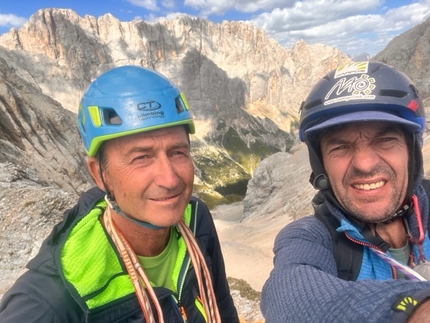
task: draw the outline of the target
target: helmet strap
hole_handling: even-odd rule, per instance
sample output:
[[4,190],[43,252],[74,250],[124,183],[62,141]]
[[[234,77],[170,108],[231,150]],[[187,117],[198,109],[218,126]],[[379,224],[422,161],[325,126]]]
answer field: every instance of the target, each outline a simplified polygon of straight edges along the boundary
[[167,227],[161,226],[157,226],[150,223],[149,222],[141,221],[134,219],[128,216],[121,210],[116,202],[109,193],[106,193],[105,198],[106,201],[111,209],[115,210],[114,211],[128,220],[138,225],[149,229],[156,230],[162,229]]
[[328,178],[323,167],[321,159],[316,149],[314,144],[312,142],[308,142],[307,144],[309,155],[309,159],[312,172],[310,176],[309,182],[312,184],[315,189],[320,190],[326,190],[330,188],[330,183]]

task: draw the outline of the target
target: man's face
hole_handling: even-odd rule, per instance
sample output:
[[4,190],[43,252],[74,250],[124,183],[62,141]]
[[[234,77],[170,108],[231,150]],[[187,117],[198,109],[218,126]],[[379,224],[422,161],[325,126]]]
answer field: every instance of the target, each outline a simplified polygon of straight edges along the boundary
[[362,122],[354,124],[349,124],[338,130],[322,136],[321,143],[321,150],[323,163],[335,196],[342,206],[358,220],[365,222],[382,222],[390,218],[395,211],[400,207],[405,197],[408,183],[408,151],[404,134],[400,126],[385,122]]
[[194,170],[190,149],[188,134],[183,126],[176,126],[123,137],[107,141],[104,146],[107,166],[104,170],[105,184],[107,189],[114,198],[123,212],[132,218],[147,222],[159,226],[170,226],[178,223],[182,217],[191,195],[193,186]]

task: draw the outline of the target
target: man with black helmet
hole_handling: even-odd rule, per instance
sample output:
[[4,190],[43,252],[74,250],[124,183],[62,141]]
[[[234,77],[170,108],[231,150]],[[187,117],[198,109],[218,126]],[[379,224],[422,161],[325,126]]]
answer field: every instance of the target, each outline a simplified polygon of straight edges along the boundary
[[212,218],[206,205],[192,194],[194,171],[190,150],[190,133],[194,133],[194,124],[184,94],[166,78],[157,72],[137,66],[121,66],[105,72],[92,82],[83,95],[78,114],[78,125],[88,157],[88,168],[97,186],[82,195],[75,207],[68,211],[43,244],[39,253],[28,265],[29,269],[4,296],[0,305],[0,322],[173,322],[230,323],[239,321],[228,287],[222,254]]
[[280,322],[401,322],[424,322],[419,311],[426,312],[426,300],[430,295],[430,269],[426,259],[430,259],[430,244],[428,233],[429,202],[423,184],[422,136],[425,124],[423,104],[414,85],[405,75],[388,65],[377,62],[357,62],[337,69],[329,73],[315,85],[301,107],[300,139],[307,144],[312,172],[310,181],[318,192],[313,201],[315,216],[305,217],[286,226],[276,237],[274,249],[274,268],[262,291],[261,309],[267,323]]

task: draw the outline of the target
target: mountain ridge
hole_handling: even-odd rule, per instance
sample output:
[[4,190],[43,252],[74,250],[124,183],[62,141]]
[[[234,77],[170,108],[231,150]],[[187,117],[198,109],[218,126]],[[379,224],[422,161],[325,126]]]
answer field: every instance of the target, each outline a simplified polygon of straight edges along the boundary
[[[300,104],[312,85],[327,72],[352,60],[336,49],[325,45],[308,45],[301,40],[290,49],[285,49],[259,29],[240,22],[225,22],[218,24],[203,19],[187,17],[150,23],[143,21],[121,22],[109,13],[98,18],[90,16],[80,17],[72,10],[50,8],[37,11],[25,25],[0,36],[0,223],[0,247],[5,250],[0,263],[0,294],[24,269],[25,264],[35,253],[55,222],[60,221],[64,210],[72,206],[81,192],[94,184],[86,169],[85,156],[76,126],[76,114],[80,96],[92,79],[102,72],[115,66],[133,64],[153,68],[173,80],[185,92],[196,120],[197,134],[192,137],[192,151],[196,166],[195,194],[207,201],[217,222],[227,226],[220,231],[224,250],[233,251],[241,247],[264,257],[260,266],[270,269],[271,244],[277,231],[285,224],[312,211],[309,201],[314,192],[308,181],[309,171],[305,147],[297,140],[298,113]],[[401,34],[387,48],[372,59],[381,59],[401,68],[426,92],[430,77],[418,70],[430,55],[430,49],[423,43],[430,27],[428,21],[407,33],[412,48],[404,49]],[[237,275],[245,275],[245,269],[234,270],[230,267],[238,257],[233,253],[226,267]],[[250,266],[246,279],[263,276],[255,273],[259,266]],[[259,280],[253,287],[258,289],[262,286]],[[227,204],[233,202],[234,212]],[[414,57],[404,57],[405,51]]]

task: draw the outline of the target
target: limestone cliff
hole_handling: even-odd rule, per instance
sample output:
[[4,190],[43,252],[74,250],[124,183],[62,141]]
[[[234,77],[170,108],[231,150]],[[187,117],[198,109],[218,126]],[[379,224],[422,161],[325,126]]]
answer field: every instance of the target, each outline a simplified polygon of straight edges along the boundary
[[14,29],[0,37],[0,45],[12,50],[27,54],[28,62],[24,67],[46,94],[59,101],[63,106],[72,111],[77,111],[79,95],[92,78],[108,68],[119,65],[136,64],[156,69],[172,79],[182,88],[196,108],[196,115],[204,121],[221,111],[232,107],[244,109],[261,117],[270,117],[282,130],[291,131],[291,121],[297,120],[298,108],[310,85],[328,70],[351,60],[336,49],[324,45],[308,46],[302,41],[291,50],[285,49],[259,29],[243,22],[223,22],[219,24],[202,19],[184,16],[173,20],[161,20],[157,22],[134,21],[122,22],[109,14],[97,18],[90,16],[81,17],[69,9],[44,9],[35,13],[25,25],[18,30]]
[[10,54],[0,47],[0,163],[9,163],[19,167],[22,176],[43,186],[53,186],[79,194],[91,180],[85,168],[85,156],[82,149],[75,121],[76,116],[71,112],[62,108],[60,104],[49,97],[45,96],[38,88],[22,79],[16,69],[7,65],[11,58]]
[[393,38],[388,44],[386,48],[372,58],[372,60],[381,61],[396,67],[410,77],[417,87],[424,99],[428,98],[430,95],[430,46],[429,42],[430,34],[430,17],[426,21]]
[[[197,174],[203,185],[201,190],[214,190],[219,194],[244,196],[247,183],[258,162],[274,153],[289,150],[294,140],[298,117],[298,108],[309,88],[324,73],[338,65],[348,62],[350,58],[333,48],[322,45],[308,46],[301,41],[291,50],[285,49],[259,29],[241,22],[225,22],[218,24],[206,20],[184,16],[173,20],[121,22],[109,14],[97,18],[90,16],[81,17],[69,9],[44,9],[35,13],[21,29],[13,29],[0,37],[0,44],[7,50],[8,64],[18,76],[72,112],[76,112],[81,94],[92,79],[105,70],[118,65],[135,64],[155,69],[173,80],[186,94],[196,120],[197,133],[194,139],[195,145]],[[214,158],[210,149],[215,149],[218,158]]]

